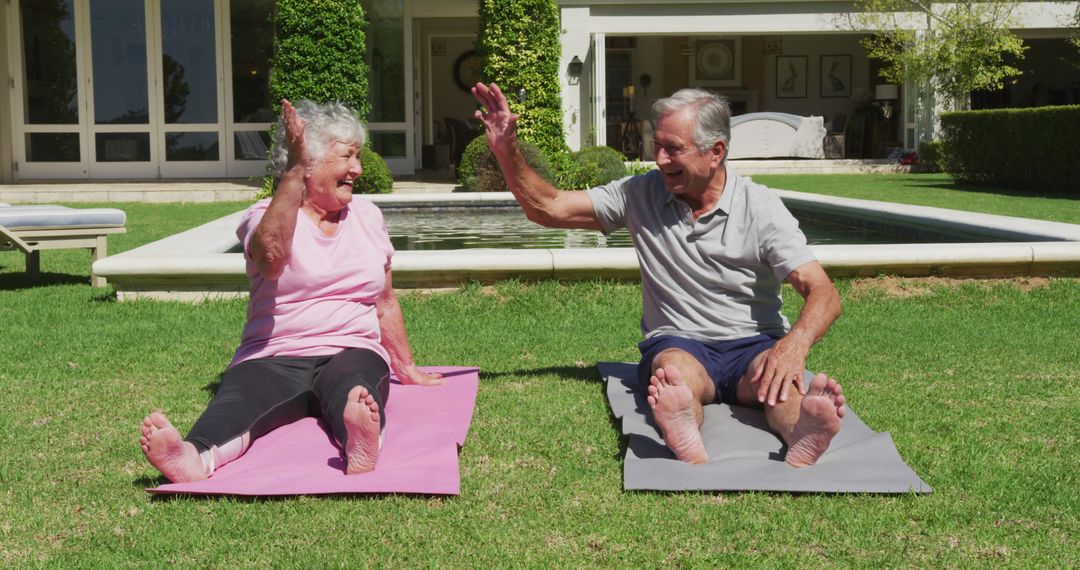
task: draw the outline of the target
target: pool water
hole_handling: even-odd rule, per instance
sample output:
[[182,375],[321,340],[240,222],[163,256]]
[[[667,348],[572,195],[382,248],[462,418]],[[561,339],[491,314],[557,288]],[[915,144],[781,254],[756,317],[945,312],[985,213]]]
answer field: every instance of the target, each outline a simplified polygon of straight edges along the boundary
[[[631,236],[623,229],[606,236],[594,230],[566,230],[545,228],[528,221],[520,209],[475,207],[455,209],[383,209],[392,242],[396,250],[442,250],[484,248],[511,249],[536,248],[554,248],[559,249],[582,248],[632,247]],[[934,232],[907,230],[902,227],[873,227],[850,220],[816,218],[810,214],[793,210],[810,244],[878,244],[901,243],[944,243],[970,241],[960,237]]]

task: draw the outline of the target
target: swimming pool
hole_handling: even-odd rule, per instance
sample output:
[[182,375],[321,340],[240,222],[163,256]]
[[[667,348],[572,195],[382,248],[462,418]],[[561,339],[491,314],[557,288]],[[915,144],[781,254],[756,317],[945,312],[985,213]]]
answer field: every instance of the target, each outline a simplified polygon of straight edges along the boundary
[[[809,218],[858,226],[877,232],[898,225],[905,226],[901,243],[853,243],[817,242],[810,248],[832,277],[869,275],[946,276],[1080,275],[1080,226],[995,215],[778,191],[788,208],[809,227]],[[575,280],[596,278],[638,280],[638,263],[634,250],[592,231],[557,237],[558,245],[533,243],[536,238],[525,238],[533,246],[519,249],[485,246],[468,248],[458,242],[453,250],[400,248],[394,259],[394,287],[452,287],[471,282],[491,283],[504,279],[538,280],[542,279]],[[95,262],[92,270],[115,286],[118,300],[149,298],[199,301],[209,298],[245,296],[249,285],[235,230],[244,212],[237,212],[197,227]],[[387,212],[392,232],[416,238],[420,225],[391,220],[391,211],[427,210],[436,217],[436,227],[446,226],[451,219],[440,209],[509,208],[514,222],[534,231],[547,231],[526,221],[509,193],[458,195],[447,194],[367,196]],[[498,226],[485,232],[502,235],[506,228]],[[587,245],[604,239],[604,247]],[[476,211],[486,220],[490,212]]]
[[[484,248],[509,249],[544,249],[611,248],[632,247],[631,237],[624,229],[606,236],[595,230],[569,230],[546,228],[530,222],[519,208],[495,207],[448,208],[408,208],[384,207],[383,211],[393,245],[398,251],[449,250]],[[794,208],[792,212],[799,219],[801,227],[811,245],[841,244],[964,243],[1002,240],[983,238],[977,239],[966,235],[836,216]]]

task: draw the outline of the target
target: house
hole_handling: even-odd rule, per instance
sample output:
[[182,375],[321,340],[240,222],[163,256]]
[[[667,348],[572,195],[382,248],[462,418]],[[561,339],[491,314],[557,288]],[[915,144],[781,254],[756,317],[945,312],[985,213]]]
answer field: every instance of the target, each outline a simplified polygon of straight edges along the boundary
[[[0,73],[8,87],[0,91],[0,182],[55,180],[236,178],[262,175],[265,168],[266,131],[273,118],[268,91],[272,0],[10,0],[0,7]],[[800,0],[774,1],[688,0],[676,2],[634,0],[560,0],[563,51],[560,63],[566,137],[571,148],[604,143],[648,159],[649,123],[646,119],[653,100],[690,84],[720,91],[730,99],[736,112],[769,111],[861,119],[864,132],[852,156],[877,156],[893,145],[912,148],[929,134],[933,112],[916,105],[913,85],[890,86],[878,80],[876,63],[869,60],[859,42],[862,33],[847,25],[847,3]],[[369,126],[374,146],[398,176],[445,163],[449,138],[446,118],[469,119],[475,107],[464,86],[477,78],[477,61],[472,51],[479,23],[476,0],[361,0],[371,21],[367,32],[373,114]],[[977,105],[1014,106],[1050,103],[1080,103],[1080,72],[1063,61],[1077,55],[1065,42],[1077,2],[1023,2],[1017,30],[1030,45],[1023,78],[999,93],[980,94]],[[623,136],[629,126],[640,131],[645,148],[628,147]],[[887,120],[880,109],[887,106],[895,110]]]

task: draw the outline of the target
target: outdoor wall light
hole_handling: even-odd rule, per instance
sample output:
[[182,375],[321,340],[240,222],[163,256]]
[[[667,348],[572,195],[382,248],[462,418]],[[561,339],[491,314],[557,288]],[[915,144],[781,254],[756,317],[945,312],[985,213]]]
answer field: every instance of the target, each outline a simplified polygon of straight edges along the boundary
[[578,84],[585,64],[575,55],[569,63],[567,69],[567,73],[569,78],[569,82],[572,86]]

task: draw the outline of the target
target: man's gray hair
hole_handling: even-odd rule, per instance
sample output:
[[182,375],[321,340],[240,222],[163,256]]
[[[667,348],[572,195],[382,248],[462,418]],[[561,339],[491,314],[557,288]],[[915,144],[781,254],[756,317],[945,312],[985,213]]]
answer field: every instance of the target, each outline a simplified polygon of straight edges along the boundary
[[669,97],[657,100],[651,108],[656,119],[668,114],[678,112],[689,107],[694,107],[695,128],[693,135],[694,144],[700,152],[704,153],[714,146],[716,142],[722,140],[726,143],[730,143],[730,126],[731,110],[726,98],[703,89],[685,88],[676,92]]
[[[320,104],[307,100],[300,100],[294,103],[297,117],[305,122],[305,143],[311,159],[316,162],[324,158],[334,141],[362,147],[366,141],[366,131],[358,115],[352,110],[340,102],[333,102]],[[272,175],[275,180],[279,180],[288,164],[288,143],[285,139],[286,130],[280,116],[273,131],[270,161]]]

